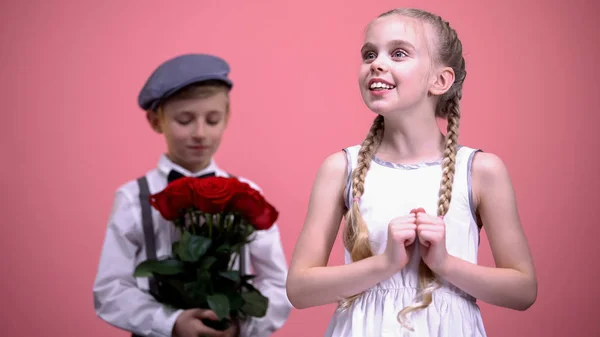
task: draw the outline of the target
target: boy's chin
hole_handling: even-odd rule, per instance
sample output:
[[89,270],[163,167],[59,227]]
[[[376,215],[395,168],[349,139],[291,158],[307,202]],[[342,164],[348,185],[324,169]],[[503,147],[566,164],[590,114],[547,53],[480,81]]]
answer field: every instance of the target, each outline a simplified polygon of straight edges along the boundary
[[203,168],[209,164],[210,162],[210,157],[205,157],[201,158],[188,158],[188,159],[184,161],[187,166],[195,168],[195,170],[199,170]]
[[175,163],[191,172],[199,171],[203,169],[209,165],[211,158],[208,153],[205,155],[200,156],[196,155],[192,156],[188,155],[184,155],[178,156],[177,160],[174,160]]

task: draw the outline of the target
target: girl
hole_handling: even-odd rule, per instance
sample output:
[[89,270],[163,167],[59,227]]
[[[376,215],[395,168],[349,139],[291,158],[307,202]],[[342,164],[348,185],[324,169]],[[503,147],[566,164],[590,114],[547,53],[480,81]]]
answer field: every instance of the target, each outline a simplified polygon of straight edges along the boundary
[[[524,311],[533,304],[537,295],[537,282],[527,242],[521,227],[511,182],[505,166],[497,156],[457,144],[460,113],[459,102],[466,73],[461,44],[454,29],[440,17],[418,9],[396,9],[381,15],[369,24],[361,52],[363,61],[360,71],[359,85],[364,102],[377,115],[366,138],[360,146],[352,146],[330,156],[322,164],[315,181],[304,226],[295,249],[287,282],[288,297],[296,308],[306,308],[340,301],[340,305],[330,322],[326,337],[402,336],[404,331],[411,336],[486,336],[476,298],[491,304]],[[344,230],[345,266],[326,267],[328,258],[344,212],[346,221]],[[483,226],[486,230],[497,268],[477,266],[478,233]],[[439,130],[436,117],[448,119],[447,132],[445,136]]]

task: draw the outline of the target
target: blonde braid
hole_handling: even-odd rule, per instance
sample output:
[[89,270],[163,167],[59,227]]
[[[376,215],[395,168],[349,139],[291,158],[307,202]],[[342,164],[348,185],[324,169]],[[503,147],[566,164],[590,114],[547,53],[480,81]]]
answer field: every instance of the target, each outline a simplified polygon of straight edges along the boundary
[[448,116],[447,135],[446,133],[445,141],[446,145],[442,165],[442,180],[440,186],[440,195],[438,203],[438,208],[437,215],[442,217],[446,215],[451,201],[452,193],[452,186],[454,179],[459,130],[460,114],[459,101],[461,97],[460,93],[457,93],[449,104],[450,108]]
[[[364,193],[364,183],[366,175],[369,169],[372,158],[375,151],[379,145],[383,136],[384,126],[384,118],[379,114],[374,120],[367,136],[363,142],[358,153],[357,166],[352,173],[352,200],[348,211],[345,216],[346,221],[344,235],[343,234],[345,248],[349,251],[353,261],[358,261],[373,256],[373,252],[370,246],[368,228],[361,215],[358,201],[355,199],[360,199]],[[340,309],[348,308],[361,294],[356,294],[345,299],[341,300],[339,305]]]

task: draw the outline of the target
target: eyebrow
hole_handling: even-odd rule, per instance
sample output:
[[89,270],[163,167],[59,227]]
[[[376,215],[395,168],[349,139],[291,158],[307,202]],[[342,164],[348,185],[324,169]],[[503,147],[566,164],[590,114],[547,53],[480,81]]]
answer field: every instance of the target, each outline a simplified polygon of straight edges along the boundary
[[[411,43],[405,40],[393,40],[389,42],[388,41],[388,46],[394,46],[396,47],[401,46],[411,50],[415,51],[416,49]],[[372,49],[376,49],[376,46],[372,43],[369,42],[365,43],[361,49],[361,53],[363,53],[367,50]]]

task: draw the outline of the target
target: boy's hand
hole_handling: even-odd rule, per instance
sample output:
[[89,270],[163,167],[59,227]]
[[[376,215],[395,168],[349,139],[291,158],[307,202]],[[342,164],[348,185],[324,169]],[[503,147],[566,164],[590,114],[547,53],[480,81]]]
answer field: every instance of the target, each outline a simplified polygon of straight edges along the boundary
[[239,332],[240,334],[239,327],[239,323],[237,319],[233,319],[232,322],[231,327],[228,329],[224,331],[224,337],[239,337]]
[[177,319],[174,326],[172,335],[175,337],[223,337],[236,336],[234,335],[229,335],[229,330],[233,330],[235,328],[231,328],[225,331],[218,331],[208,327],[202,323],[202,319],[219,320],[213,311],[197,309],[190,309],[184,311]]

